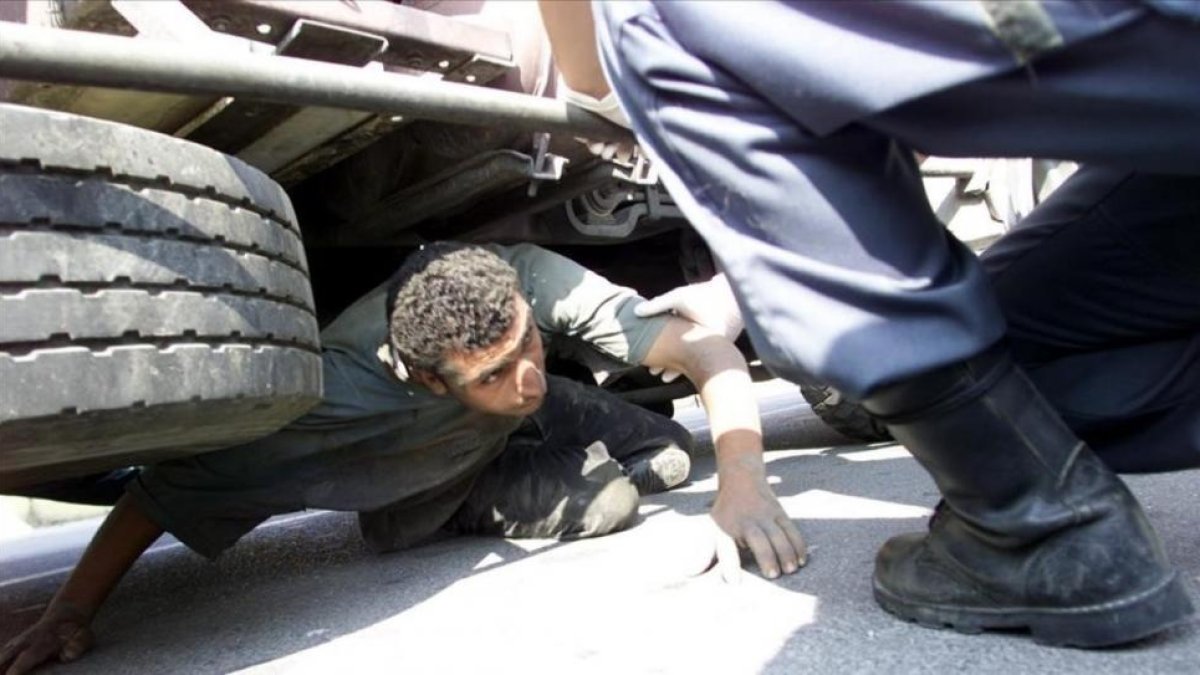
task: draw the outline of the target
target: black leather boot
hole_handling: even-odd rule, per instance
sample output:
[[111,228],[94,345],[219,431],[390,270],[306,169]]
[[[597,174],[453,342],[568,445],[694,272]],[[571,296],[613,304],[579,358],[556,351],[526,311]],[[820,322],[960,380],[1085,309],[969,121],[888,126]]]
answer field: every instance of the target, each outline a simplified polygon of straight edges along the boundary
[[1135,499],[1120,480],[1067,427],[1002,348],[994,348],[979,357],[884,388],[863,401],[868,410],[881,419],[933,477],[943,496],[926,533],[902,535],[887,542],[877,556],[874,583],[875,600],[886,610],[909,621],[973,632],[989,629],[1028,629],[1039,642],[1082,647],[1102,647],[1130,642],[1160,631],[1190,616],[1194,610],[1183,583],[1168,564],[1157,537]]

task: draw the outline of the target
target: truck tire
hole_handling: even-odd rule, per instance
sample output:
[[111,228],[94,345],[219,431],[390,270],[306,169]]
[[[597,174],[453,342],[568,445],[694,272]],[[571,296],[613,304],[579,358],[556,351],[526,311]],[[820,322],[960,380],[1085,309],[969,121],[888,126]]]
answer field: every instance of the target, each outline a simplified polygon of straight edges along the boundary
[[278,184],[237,159],[187,141],[123,125],[68,114],[0,104],[0,286],[0,489],[185,455],[250,440],[279,428],[319,402],[322,379],[318,332],[305,256],[290,200]]
[[827,425],[850,439],[867,443],[889,441],[893,438],[885,425],[870,415],[861,405],[845,399],[836,389],[827,385],[801,385],[800,390],[803,397],[810,405],[814,413]]

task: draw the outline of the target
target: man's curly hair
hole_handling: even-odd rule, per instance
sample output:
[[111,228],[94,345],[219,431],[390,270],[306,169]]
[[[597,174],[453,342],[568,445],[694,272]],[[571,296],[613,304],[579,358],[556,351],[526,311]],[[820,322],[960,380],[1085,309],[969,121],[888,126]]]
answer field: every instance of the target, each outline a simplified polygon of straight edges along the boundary
[[438,242],[425,245],[408,257],[389,282],[387,304],[390,346],[410,369],[422,370],[446,378],[455,375],[444,370],[444,359],[448,354],[479,349],[495,344],[511,327],[515,316],[514,296],[520,286],[515,270],[499,257],[483,248],[454,242]]

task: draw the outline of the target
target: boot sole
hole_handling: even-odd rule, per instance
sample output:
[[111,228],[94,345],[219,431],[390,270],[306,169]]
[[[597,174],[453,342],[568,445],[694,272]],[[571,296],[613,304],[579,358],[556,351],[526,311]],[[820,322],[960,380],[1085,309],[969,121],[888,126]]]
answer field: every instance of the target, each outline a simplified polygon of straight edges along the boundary
[[975,634],[988,630],[1028,630],[1035,642],[1053,646],[1088,648],[1110,647],[1137,641],[1181,623],[1193,615],[1194,607],[1183,582],[1175,573],[1156,587],[1131,598],[1090,606],[1065,608],[970,608],[914,602],[895,596],[874,581],[874,598],[883,609],[898,618],[932,628],[951,628],[960,632]]

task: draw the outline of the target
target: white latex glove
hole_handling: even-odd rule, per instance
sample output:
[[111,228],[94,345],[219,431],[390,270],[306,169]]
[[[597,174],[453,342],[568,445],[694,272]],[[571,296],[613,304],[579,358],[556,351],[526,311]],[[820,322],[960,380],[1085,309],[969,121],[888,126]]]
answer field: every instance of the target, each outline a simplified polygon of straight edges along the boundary
[[[724,274],[718,274],[708,281],[680,287],[642,303],[633,309],[638,317],[647,317],[667,313],[671,313],[722,334],[731,341],[735,340],[744,328],[744,323],[735,298]],[[664,371],[660,368],[653,368],[649,371],[655,375],[661,374],[664,382],[674,381],[681,374],[671,371]]]
[[[604,98],[600,99],[573,90],[559,77],[557,94],[560,99],[604,118],[627,129],[631,129],[631,124],[619,105],[614,93],[610,91]],[[596,141],[581,138],[592,154],[605,160],[627,164],[631,163],[635,147],[632,141]]]
[[560,78],[558,84],[561,99],[576,106],[598,115],[614,123],[627,129],[631,129],[631,124],[622,110],[614,93],[610,91],[605,97],[601,99],[573,90]]

